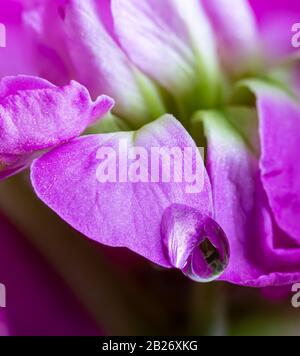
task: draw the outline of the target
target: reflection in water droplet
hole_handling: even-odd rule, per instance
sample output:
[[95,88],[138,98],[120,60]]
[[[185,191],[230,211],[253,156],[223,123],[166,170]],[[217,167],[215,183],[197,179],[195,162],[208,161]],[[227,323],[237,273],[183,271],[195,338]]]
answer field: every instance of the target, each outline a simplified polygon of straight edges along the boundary
[[229,245],[225,234],[217,223],[211,218],[190,207],[184,205],[174,204],[169,207],[165,212],[162,219],[161,228],[161,232],[166,255],[167,255],[171,265],[182,270],[185,275],[191,279],[198,282],[209,282],[215,280],[223,273],[229,262]]

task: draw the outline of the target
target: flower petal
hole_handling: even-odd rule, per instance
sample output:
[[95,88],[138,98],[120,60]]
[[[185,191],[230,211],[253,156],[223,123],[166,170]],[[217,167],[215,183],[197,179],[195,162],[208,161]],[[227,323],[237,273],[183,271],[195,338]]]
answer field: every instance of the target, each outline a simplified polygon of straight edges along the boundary
[[253,61],[253,57],[257,54],[259,38],[255,16],[247,0],[234,0],[233,6],[228,5],[228,0],[200,0],[204,8],[207,12],[215,30],[222,56],[225,56],[227,66],[234,66],[230,69],[245,69],[245,65],[250,66]]
[[206,101],[211,101],[212,87],[215,83],[218,67],[215,50],[215,43],[209,22],[198,0],[183,1],[179,0],[112,0],[112,8],[117,35],[124,49],[132,60],[147,74],[177,96],[185,95],[199,85],[203,90],[197,97],[198,101],[204,100],[206,95]]
[[[37,37],[28,24],[26,20],[27,14],[31,12],[33,8],[37,7],[38,3],[36,2],[21,0],[7,0],[5,4],[1,4],[0,22],[5,27],[6,47],[0,49],[0,78],[4,76],[22,74],[40,76],[52,81],[57,84],[66,84],[68,81],[68,75],[67,70],[58,54],[54,50],[50,48]],[[51,26],[52,32],[55,26]],[[32,19],[34,23],[36,19]]]
[[[42,1],[35,11],[34,19],[38,18],[41,25],[38,32],[42,32],[43,43],[58,52],[72,72],[72,77],[85,85],[95,98],[101,93],[105,93],[116,99],[116,106],[114,112],[138,125],[146,122],[157,117],[156,110],[161,116],[162,112],[160,107],[161,103],[153,83],[149,81],[134,67],[116,41],[112,32],[112,19],[107,21],[110,14],[110,5],[107,1],[101,2],[93,0],[82,1],[78,0],[63,1],[59,0]],[[144,90],[153,98],[152,107],[145,104]],[[53,35],[53,22],[57,29]],[[156,109],[155,115],[150,111]]]
[[[87,136],[76,139],[51,151],[35,161],[32,166],[32,182],[35,190],[40,199],[73,227],[88,237],[98,242],[111,246],[126,247],[156,263],[166,267],[172,266],[164,251],[160,227],[164,211],[172,204],[184,204],[196,209],[203,214],[212,215],[212,207],[210,185],[202,160],[194,142],[178,121],[170,116],[165,116],[135,132],[128,132]],[[150,175],[155,170],[150,168],[149,158],[153,147],[168,148],[178,148],[183,151],[185,147],[190,147],[197,151],[197,157],[191,162],[194,167],[198,162],[199,176],[203,176],[203,185],[198,192],[193,194],[189,192],[190,185],[184,180],[178,182],[174,179],[169,182],[162,183],[160,179],[150,179]],[[148,158],[141,163],[140,171],[146,170],[147,179],[137,180],[134,184],[131,179],[121,178],[124,172],[128,173],[121,160],[127,159],[127,150],[124,141],[128,146],[128,150],[137,147],[145,150]],[[119,174],[114,179],[112,171],[108,181],[99,179],[99,169],[102,163],[99,153],[103,149],[115,152],[116,156],[110,156],[113,171],[117,170]],[[130,169],[132,161],[128,167]]]
[[269,201],[274,217],[280,228],[293,238],[300,244],[300,222],[298,218],[300,215],[300,168],[298,164],[300,132],[300,105],[295,99],[279,89],[250,83],[250,87],[257,94],[257,104],[260,121],[260,135],[262,150],[260,165],[263,185],[268,197]]
[[42,79],[24,76],[6,77],[0,82],[0,149],[1,177],[3,178],[27,166],[30,161],[37,156],[39,152],[56,146],[80,135],[96,118],[100,118],[110,110],[113,104],[112,100],[105,96],[100,97],[93,103],[86,88],[74,81],[63,87],[57,87]]
[[[224,274],[224,279],[234,282],[241,283],[249,278],[249,276],[259,275],[256,266],[250,262],[249,257],[253,251],[249,237],[251,234],[251,226],[255,202],[254,200],[255,188],[255,156],[246,145],[242,137],[239,133],[232,125],[230,120],[232,113],[226,115],[216,112],[202,113],[200,117],[203,121],[208,142],[207,165],[208,173],[211,179],[214,201],[215,218],[225,232],[228,238],[230,246],[231,256],[228,267]],[[243,109],[240,109],[234,114],[242,119],[245,126],[249,124],[253,118],[253,113]]]
[[229,265],[221,279],[236,284],[248,286],[259,287],[288,284],[300,280],[300,247],[293,244],[287,235],[282,232],[274,220],[261,182],[258,161],[259,156],[257,138],[254,133],[258,131],[258,122],[254,111],[246,108],[236,108],[221,112],[200,113],[198,119],[202,119],[205,127],[208,144],[207,168],[211,181],[214,201],[215,219],[225,232],[229,242],[231,254]]
[[11,0],[7,0],[4,4],[1,4],[0,20],[1,26],[1,40],[4,36],[5,40],[4,43],[5,47],[0,46],[0,78],[6,75],[15,75],[20,73],[24,73],[33,75],[37,74],[34,65],[33,48],[33,44],[30,37],[23,26],[22,21],[22,8],[21,4]]
[[250,3],[255,13],[260,25],[260,35],[262,39],[265,51],[271,60],[277,59],[282,56],[295,50],[292,44],[292,28],[294,24],[299,23],[300,9],[300,5],[299,1],[289,0],[282,1],[282,0],[265,1],[257,0],[249,0]]

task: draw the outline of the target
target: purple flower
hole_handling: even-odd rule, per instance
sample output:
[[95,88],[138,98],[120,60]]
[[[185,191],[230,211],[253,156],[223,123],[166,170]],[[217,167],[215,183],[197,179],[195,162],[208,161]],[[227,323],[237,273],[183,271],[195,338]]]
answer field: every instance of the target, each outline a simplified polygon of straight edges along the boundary
[[[31,34],[31,40],[38,56],[45,57],[45,50],[57,59],[58,69],[64,67],[71,77],[83,83],[94,97],[104,93],[114,98],[116,105],[111,113],[89,131],[93,134],[77,138],[96,119],[111,110],[112,102],[105,96],[93,103],[85,89],[77,84],[57,88],[38,79],[10,79],[2,81],[3,128],[1,134],[8,138],[0,146],[5,176],[22,168],[45,149],[50,150],[32,163],[31,178],[36,194],[63,219],[90,239],[111,246],[125,247],[164,267],[177,267],[192,279],[203,282],[218,278],[237,284],[257,287],[283,285],[300,280],[300,226],[297,218],[300,208],[300,171],[295,163],[300,130],[299,84],[291,77],[297,67],[297,57],[282,57],[290,52],[280,46],[276,55],[267,50],[271,42],[262,12],[256,14],[246,0],[236,0],[233,8],[226,0],[106,0],[50,0],[22,7],[23,24]],[[190,162],[191,168],[200,167],[203,174],[203,190],[193,194],[187,193],[187,182],[143,182],[142,172],[149,173],[149,160],[139,164],[135,174],[140,177],[134,182],[98,182],[97,173],[100,163],[99,152],[101,148],[117,153],[112,159],[119,169],[121,156],[118,146],[124,139],[130,148],[138,147],[149,155],[152,147],[178,148],[181,155],[186,147],[196,150],[196,142],[206,146],[207,152],[205,163],[197,154]],[[20,114],[12,117],[11,110]],[[10,134],[16,128],[16,137]]]
[[57,87],[45,80],[27,76],[18,76],[16,77],[5,77],[0,84],[0,133],[1,137],[0,150],[0,179],[5,178],[22,170],[28,166],[34,158],[46,150],[68,141],[78,136],[91,124],[98,118],[103,117],[112,107],[112,100],[105,96],[100,97],[93,103],[87,90],[76,82],[72,81],[69,85],[62,87]]
[[[126,140],[133,145],[144,148],[149,152],[152,147],[175,147],[183,149],[187,147],[196,147],[191,138],[178,121],[170,116],[166,116],[142,128],[138,132],[118,133],[85,136],[57,148],[33,163],[31,176],[33,185],[39,197],[77,230],[96,241],[112,246],[121,246],[126,247],[165,267],[183,267],[174,263],[164,251],[164,240],[166,231],[162,232],[162,224],[172,224],[173,219],[172,212],[176,213],[177,209],[185,209],[184,219],[169,231],[169,238],[173,239],[170,254],[173,248],[185,251],[188,243],[192,243],[195,249],[205,238],[212,239],[224,239],[222,232],[216,231],[210,236],[206,237],[205,227],[209,230],[216,226],[215,222],[208,217],[213,215],[213,208],[210,183],[206,173],[204,179],[204,187],[199,194],[188,194],[186,182],[148,183],[127,181],[123,183],[117,182],[100,183],[97,179],[96,173],[99,165],[97,153],[102,146],[113,148],[117,153],[120,140]],[[169,214],[165,215],[166,210],[170,208],[179,203],[182,208],[173,209]],[[201,213],[203,217],[199,221],[189,215]],[[220,254],[227,253],[222,244]],[[180,227],[180,234],[175,230]],[[193,238],[196,242],[189,242]],[[214,237],[215,233],[220,236]]]

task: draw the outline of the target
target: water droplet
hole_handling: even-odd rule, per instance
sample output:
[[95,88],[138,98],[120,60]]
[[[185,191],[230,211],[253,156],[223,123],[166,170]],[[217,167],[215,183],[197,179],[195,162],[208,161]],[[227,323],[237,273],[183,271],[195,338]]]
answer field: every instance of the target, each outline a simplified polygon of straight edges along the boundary
[[195,209],[185,205],[175,204],[169,207],[165,212],[162,219],[161,227],[161,231],[165,253],[169,260],[171,265],[182,270],[185,275],[191,279],[198,282],[209,282],[215,280],[223,273],[229,262],[229,245],[225,234],[218,224],[211,218]]

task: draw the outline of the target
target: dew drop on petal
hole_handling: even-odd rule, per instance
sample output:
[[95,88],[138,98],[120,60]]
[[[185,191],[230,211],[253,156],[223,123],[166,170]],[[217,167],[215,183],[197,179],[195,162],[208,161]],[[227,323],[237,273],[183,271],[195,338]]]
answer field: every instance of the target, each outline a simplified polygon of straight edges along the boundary
[[220,277],[228,265],[229,259],[229,246],[226,235],[217,223],[210,217],[189,206],[178,204],[174,204],[165,210],[161,224],[161,233],[165,253],[171,265],[180,269],[189,278],[195,281],[204,283],[212,281]]

